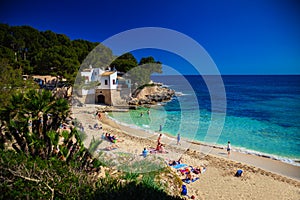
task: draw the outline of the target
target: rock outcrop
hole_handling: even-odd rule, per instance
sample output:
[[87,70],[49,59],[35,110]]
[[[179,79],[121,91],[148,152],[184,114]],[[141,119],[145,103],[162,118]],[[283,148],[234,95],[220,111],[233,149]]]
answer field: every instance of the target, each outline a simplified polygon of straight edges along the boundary
[[135,92],[135,94],[133,98],[129,101],[129,105],[133,105],[156,104],[159,102],[163,102],[170,101],[173,96],[174,96],[175,92],[175,91],[169,88],[164,87],[157,85],[153,85],[155,86],[148,86]]

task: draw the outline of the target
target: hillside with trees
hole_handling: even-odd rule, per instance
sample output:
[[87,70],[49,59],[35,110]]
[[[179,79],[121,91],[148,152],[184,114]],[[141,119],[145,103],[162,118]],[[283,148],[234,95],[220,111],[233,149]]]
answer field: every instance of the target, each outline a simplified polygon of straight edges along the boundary
[[0,59],[7,59],[9,64],[15,69],[21,69],[23,74],[31,74],[46,75],[61,76],[73,81],[81,64],[90,51],[92,51],[99,43],[79,39],[77,40],[71,40],[66,35],[55,33],[49,30],[45,31],[39,31],[29,26],[11,26],[4,24],[0,24]]
[[140,58],[142,59],[138,62],[134,56],[130,53],[125,53],[117,58],[110,64],[111,68],[114,68],[119,71],[127,73],[126,74],[127,78],[131,79],[131,82],[134,83],[133,88],[137,88],[144,85],[148,84],[151,80],[150,79],[151,74],[156,73],[162,73],[162,63],[159,61],[155,61],[155,60],[152,56]]
[[73,83],[80,67],[83,69],[91,66],[104,68],[108,66],[114,67],[118,71],[126,73],[139,65],[152,64],[156,64],[155,67],[151,66],[152,69],[147,70],[147,73],[143,73],[145,79],[149,80],[151,73],[156,72],[161,74],[161,64],[159,61],[155,61],[153,57],[142,58],[139,63],[131,53],[126,53],[118,57],[113,55],[112,50],[97,42],[92,42],[80,39],[72,40],[67,35],[55,33],[49,30],[45,31],[40,31],[29,26],[10,26],[6,24],[0,24],[0,58],[1,62],[5,62],[14,69],[20,69],[22,74],[35,75],[48,75],[64,77],[71,83]]

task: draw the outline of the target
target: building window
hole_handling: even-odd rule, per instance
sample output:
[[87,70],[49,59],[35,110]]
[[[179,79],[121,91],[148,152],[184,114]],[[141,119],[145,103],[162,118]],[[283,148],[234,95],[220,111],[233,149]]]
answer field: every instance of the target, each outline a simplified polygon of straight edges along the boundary
[[116,83],[115,79],[113,79],[113,85],[117,84]]
[[108,85],[108,80],[105,80],[105,85]]

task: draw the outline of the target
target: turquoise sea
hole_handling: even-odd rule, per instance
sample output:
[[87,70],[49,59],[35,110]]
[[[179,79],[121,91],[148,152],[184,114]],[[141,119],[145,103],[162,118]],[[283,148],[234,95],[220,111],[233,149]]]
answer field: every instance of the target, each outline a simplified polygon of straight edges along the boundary
[[[242,152],[267,156],[287,162],[295,165],[299,165],[300,155],[300,76],[294,75],[278,76],[280,75],[249,75],[245,76],[235,75],[226,75],[221,77],[224,83],[226,95],[226,100],[219,103],[226,103],[226,108],[225,124],[214,124],[214,126],[223,126],[222,132],[216,138],[214,142],[208,142],[224,147],[229,139],[235,149]],[[180,132],[182,138],[206,143],[207,131],[211,121],[212,112],[211,105],[211,95],[207,88],[206,84],[201,76],[153,76],[152,79],[156,82],[161,82],[176,91],[174,98],[169,102],[149,108],[142,107],[137,110],[130,110],[130,112],[115,112],[110,114],[111,117],[118,121],[131,126],[137,126],[148,131],[158,131],[161,124],[162,126],[162,131],[171,135],[176,135]],[[150,115],[147,114],[147,110],[150,110]]]

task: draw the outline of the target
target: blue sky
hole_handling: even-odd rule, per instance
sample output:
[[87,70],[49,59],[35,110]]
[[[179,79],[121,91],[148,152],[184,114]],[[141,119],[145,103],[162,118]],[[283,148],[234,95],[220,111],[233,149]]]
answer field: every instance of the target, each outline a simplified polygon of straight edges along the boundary
[[[171,0],[150,1],[132,0],[121,1],[113,0],[108,1],[90,0],[81,1],[61,0],[44,1],[28,0],[24,1],[18,0],[3,0],[0,5],[0,22],[12,25],[29,25],[39,30],[51,30],[55,32],[65,34],[72,39],[83,39],[101,42],[109,37],[126,30],[141,27],[161,27],[176,30],[196,40],[209,54],[222,74],[300,74],[300,3],[296,0],[213,0],[201,1],[191,0],[187,1]],[[166,64],[175,68],[181,68],[189,65],[186,61],[168,53],[159,51],[153,51],[149,50],[133,52],[137,58],[151,54],[157,59]]]

